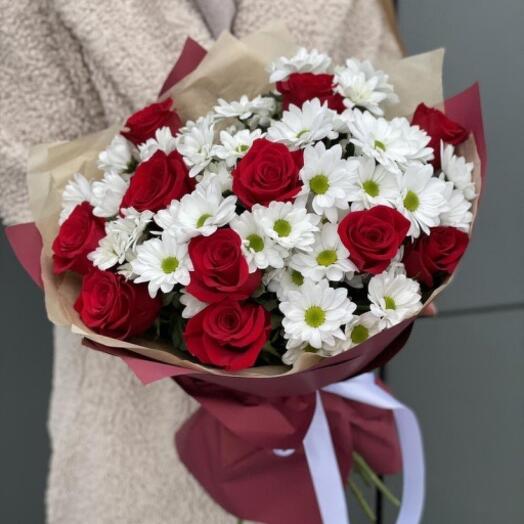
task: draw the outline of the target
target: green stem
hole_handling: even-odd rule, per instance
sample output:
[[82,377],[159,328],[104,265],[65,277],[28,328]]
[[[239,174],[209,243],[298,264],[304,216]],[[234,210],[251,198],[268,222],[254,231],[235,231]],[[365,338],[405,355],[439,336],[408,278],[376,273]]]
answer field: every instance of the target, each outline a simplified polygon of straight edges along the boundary
[[393,494],[376,474],[369,466],[361,455],[353,451],[353,459],[357,467],[369,480],[386,498],[390,503],[397,507],[400,507],[400,502],[398,498]]
[[373,486],[372,485],[371,481],[368,475],[362,471],[359,467],[355,467],[354,472],[356,475],[360,475],[359,476],[365,484],[369,487]]
[[355,497],[358,502],[362,508],[364,512],[371,522],[376,522],[376,516],[366,500],[362,492],[356,483],[350,477],[349,482],[349,486]]

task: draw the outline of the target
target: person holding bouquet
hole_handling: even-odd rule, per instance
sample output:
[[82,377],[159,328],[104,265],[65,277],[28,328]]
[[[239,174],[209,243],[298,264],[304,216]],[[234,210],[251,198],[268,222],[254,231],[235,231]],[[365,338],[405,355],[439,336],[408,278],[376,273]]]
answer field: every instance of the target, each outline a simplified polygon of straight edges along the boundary
[[[72,139],[119,121],[156,98],[155,86],[161,85],[188,34],[207,46],[225,29],[241,38],[278,18],[287,23],[296,42],[305,47],[323,49],[339,62],[349,56],[371,59],[400,57],[401,49],[391,22],[391,4],[377,0],[330,0],[326,2],[263,1],[163,0],[152,5],[134,0],[118,2],[65,2],[57,0],[15,3],[2,0],[3,25],[0,40],[4,61],[0,82],[1,94],[0,151],[2,155],[0,213],[5,224],[31,221],[25,184],[25,165],[29,146],[43,141]],[[144,388],[120,360],[81,347],[81,339],[64,328],[55,328],[53,386],[49,423],[52,451],[47,496],[47,519],[50,524],[91,524],[145,522],[149,524],[180,523],[231,523],[236,520],[217,506],[179,462],[173,446],[173,434],[196,408],[196,403],[168,379]]]

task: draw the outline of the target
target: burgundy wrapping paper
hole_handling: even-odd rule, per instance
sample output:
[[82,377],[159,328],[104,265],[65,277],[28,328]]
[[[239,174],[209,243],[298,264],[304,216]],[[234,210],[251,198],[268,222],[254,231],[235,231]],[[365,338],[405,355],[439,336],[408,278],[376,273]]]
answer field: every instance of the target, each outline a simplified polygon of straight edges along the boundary
[[465,90],[452,97],[445,100],[444,105],[446,115],[460,124],[466,129],[469,129],[473,134],[476,142],[477,150],[481,163],[481,173],[482,181],[481,192],[483,192],[485,187],[485,179],[488,163],[487,148],[485,138],[482,111],[480,89],[479,83],[476,82]]
[[34,282],[42,289],[43,285],[41,274],[40,257],[40,253],[42,249],[42,239],[40,234],[34,223],[26,223],[18,224],[5,228],[6,237],[17,258]]
[[203,47],[191,38],[187,38],[185,42],[181,53],[176,63],[168,75],[159,93],[159,97],[160,97],[197,67],[205,56],[207,52]]
[[324,360],[310,369],[293,374],[273,377],[247,377],[231,375],[220,375],[209,373],[200,373],[193,370],[151,360],[129,351],[118,348],[113,348],[85,339],[83,344],[90,348],[117,356],[122,358],[139,379],[145,384],[169,377],[181,377],[186,376],[199,379],[204,382],[236,390],[241,393],[263,396],[269,398],[310,394],[332,383],[339,382],[383,365],[402,349],[409,337],[415,319],[409,319],[391,328],[381,332],[352,350]]
[[[329,384],[341,381],[383,365],[403,347],[409,336],[414,318],[380,333],[354,349],[328,359],[305,371],[286,376],[253,378],[205,373],[147,359],[137,354],[85,340],[85,346],[121,357],[144,384],[172,376],[181,387],[201,404],[201,408],[188,420],[176,435],[176,446],[181,459],[189,470],[216,501],[228,511],[242,518],[273,524],[300,522],[304,524],[319,524],[321,520],[301,442],[310,424],[314,406],[314,392]],[[322,393],[342,475],[345,479],[350,471],[352,451],[358,451],[377,472],[387,474],[398,472],[400,467],[400,450],[391,412]],[[478,85],[476,84],[445,102],[446,114],[473,132],[482,166],[482,179],[485,175],[487,162]],[[7,227],[6,233],[16,255],[36,283],[42,285],[40,267],[41,238],[33,223]],[[178,60],[160,91],[161,95],[192,71],[202,60],[207,52],[193,40],[188,39]],[[273,455],[273,448],[294,448],[296,452],[287,458]]]
[[[302,443],[314,409],[315,394],[271,399],[244,394],[187,377],[180,377],[176,380],[186,392],[198,400],[203,405],[183,426],[176,435],[176,445],[181,460],[212,497],[227,511],[244,519],[271,524],[288,524],[295,521],[304,524],[318,524],[322,522]],[[323,392],[322,399],[326,411],[342,477],[347,480],[351,468],[353,451],[358,451],[378,474],[397,474],[401,468],[401,456],[392,412],[348,400]],[[296,449],[290,456],[280,457],[272,452],[276,449]]]

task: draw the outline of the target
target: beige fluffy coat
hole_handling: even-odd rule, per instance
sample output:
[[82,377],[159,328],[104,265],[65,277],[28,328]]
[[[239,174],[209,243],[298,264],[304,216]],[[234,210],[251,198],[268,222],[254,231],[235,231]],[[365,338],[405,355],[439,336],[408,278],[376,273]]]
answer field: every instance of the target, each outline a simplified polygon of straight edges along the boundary
[[[6,223],[30,221],[24,173],[29,144],[70,139],[106,127],[153,100],[188,35],[208,46],[221,28],[232,20],[230,30],[241,37],[263,26],[276,17],[285,22],[299,44],[329,52],[337,62],[351,55],[373,59],[380,55],[398,56],[400,52],[379,0],[331,0],[316,2],[309,0],[224,0],[158,0],[147,2],[136,0],[0,0],[0,214]],[[215,505],[178,461],[173,443],[174,432],[196,406],[170,379],[144,388],[120,360],[82,348],[77,337],[61,329],[55,329],[55,356],[49,424],[52,450],[47,497],[47,515],[49,524],[167,524],[232,523],[236,520]]]

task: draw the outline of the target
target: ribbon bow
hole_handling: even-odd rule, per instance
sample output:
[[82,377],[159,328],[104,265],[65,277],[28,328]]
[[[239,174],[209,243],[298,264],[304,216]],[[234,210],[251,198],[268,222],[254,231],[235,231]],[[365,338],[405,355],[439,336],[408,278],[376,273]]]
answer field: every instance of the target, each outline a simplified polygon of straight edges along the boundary
[[[403,491],[402,502],[396,524],[418,524],[421,520],[424,502],[425,482],[424,460],[421,433],[415,414],[386,391],[375,384],[374,373],[365,373],[354,378],[322,388],[327,392],[376,407],[393,411],[397,428],[402,455],[403,471]],[[315,411],[309,428],[304,440],[304,447],[323,523],[328,524],[350,524],[346,503],[346,498],[328,423],[321,396],[317,392]]]
[[381,474],[398,473],[404,465],[404,495],[398,524],[414,524],[419,522],[423,501],[424,470],[420,433],[413,413],[376,384],[372,372],[328,386],[319,392],[288,397],[264,398],[236,391],[190,377],[177,377],[177,381],[185,391],[198,400],[202,406],[184,425],[176,435],[176,444],[181,460],[213,498],[229,512],[244,519],[271,524],[288,524],[295,521],[304,524],[349,524],[342,479],[348,476],[351,468],[353,451],[357,451],[375,471]]

